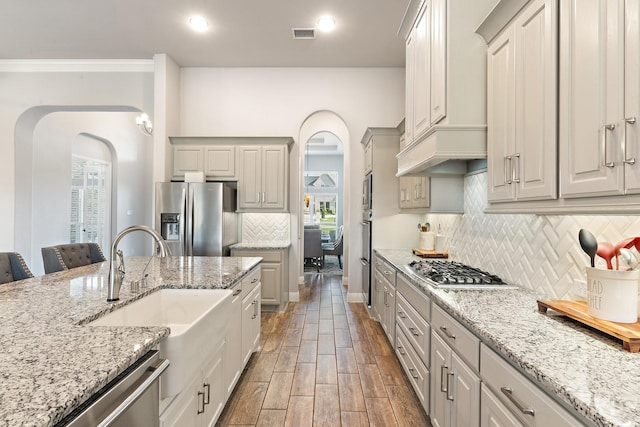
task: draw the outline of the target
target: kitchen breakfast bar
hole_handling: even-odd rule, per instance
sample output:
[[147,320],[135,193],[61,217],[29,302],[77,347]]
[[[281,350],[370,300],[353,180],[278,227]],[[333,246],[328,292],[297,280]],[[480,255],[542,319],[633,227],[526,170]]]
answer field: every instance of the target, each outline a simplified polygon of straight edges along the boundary
[[[0,426],[53,426],[86,400],[168,337],[171,329],[164,327],[93,327],[86,324],[161,288],[226,289],[240,281],[261,262],[261,258],[203,257],[179,257],[153,258],[145,270],[149,257],[133,257],[125,259],[127,271],[118,302],[109,304],[106,300],[109,263],[105,262],[33,278],[0,286],[0,407]],[[148,273],[146,286],[131,290],[130,282],[143,276]]]

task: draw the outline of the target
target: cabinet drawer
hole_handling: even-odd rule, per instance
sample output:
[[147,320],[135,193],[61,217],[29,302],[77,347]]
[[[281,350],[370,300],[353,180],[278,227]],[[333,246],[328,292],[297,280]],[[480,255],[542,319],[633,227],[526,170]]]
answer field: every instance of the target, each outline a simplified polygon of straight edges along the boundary
[[278,250],[253,250],[237,249],[232,250],[232,256],[249,257],[262,257],[264,262],[281,262],[282,258],[282,251]]
[[396,332],[396,344],[395,352],[421,403],[427,414],[429,413],[429,386],[430,382],[429,375],[429,371],[425,365],[421,361],[414,351],[407,338],[401,328],[397,327]]
[[430,299],[423,293],[413,285],[402,275],[398,273],[396,281],[397,290],[427,322],[431,320],[430,305]]
[[450,347],[458,353],[469,365],[477,371],[479,370],[479,362],[480,342],[478,338],[466,329],[466,328],[437,305],[433,303],[432,310],[431,327],[436,331]]
[[396,319],[397,323],[401,328],[412,345],[417,355],[426,366],[429,366],[429,359],[430,330],[429,325],[424,319],[410,304],[403,296],[402,294],[396,293]]
[[392,265],[378,257],[376,259],[376,268],[387,280],[391,284],[395,287],[396,283],[396,270]]
[[[506,362],[503,358],[483,344],[481,348],[481,368],[480,373],[483,380],[490,387],[501,402],[527,426],[581,426],[582,424],[560,405],[517,370]],[[533,410],[535,414],[531,415],[524,413],[526,409]]]
[[262,267],[258,266],[251,270],[245,278],[243,278],[241,283],[242,289],[242,295],[246,298],[247,295],[251,293],[254,288],[260,283],[261,275],[261,268]]

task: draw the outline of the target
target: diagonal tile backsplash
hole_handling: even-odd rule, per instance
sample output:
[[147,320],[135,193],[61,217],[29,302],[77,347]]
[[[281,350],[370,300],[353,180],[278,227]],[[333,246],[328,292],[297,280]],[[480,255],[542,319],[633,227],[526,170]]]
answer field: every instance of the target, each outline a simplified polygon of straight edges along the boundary
[[244,213],[242,216],[241,241],[246,243],[265,242],[281,242],[290,240],[290,214],[286,213]]
[[[615,243],[626,237],[640,236],[640,216],[558,215],[510,214],[484,214],[487,203],[487,173],[483,172],[465,177],[465,213],[461,215],[428,214],[426,219],[436,229],[440,225],[452,258],[498,275],[507,281],[539,292],[550,298],[569,298],[574,279],[584,279],[588,257],[580,248],[577,237],[580,228],[586,228],[593,232],[599,240]],[[603,260],[599,258],[597,266],[606,268]]]

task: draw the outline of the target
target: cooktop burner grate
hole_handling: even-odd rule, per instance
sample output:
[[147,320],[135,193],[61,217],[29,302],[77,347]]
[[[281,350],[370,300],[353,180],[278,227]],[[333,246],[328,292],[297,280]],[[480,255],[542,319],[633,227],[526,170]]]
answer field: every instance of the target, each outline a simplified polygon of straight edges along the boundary
[[413,261],[407,265],[407,270],[419,278],[427,281],[434,286],[445,288],[476,289],[501,288],[515,288],[515,286],[505,283],[499,276],[488,273],[476,268],[458,262],[441,260],[422,260],[418,261]]

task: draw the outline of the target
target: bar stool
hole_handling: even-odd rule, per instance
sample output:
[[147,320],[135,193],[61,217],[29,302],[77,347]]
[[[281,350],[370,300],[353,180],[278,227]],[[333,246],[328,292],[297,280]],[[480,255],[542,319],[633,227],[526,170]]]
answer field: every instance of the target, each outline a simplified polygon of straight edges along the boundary
[[47,274],[79,267],[105,261],[107,261],[99,245],[96,243],[88,242],[90,243],[80,243],[64,244],[48,247],[41,248],[45,273]]
[[13,252],[2,252],[0,255],[0,284],[21,280],[34,277],[23,258],[19,253]]

